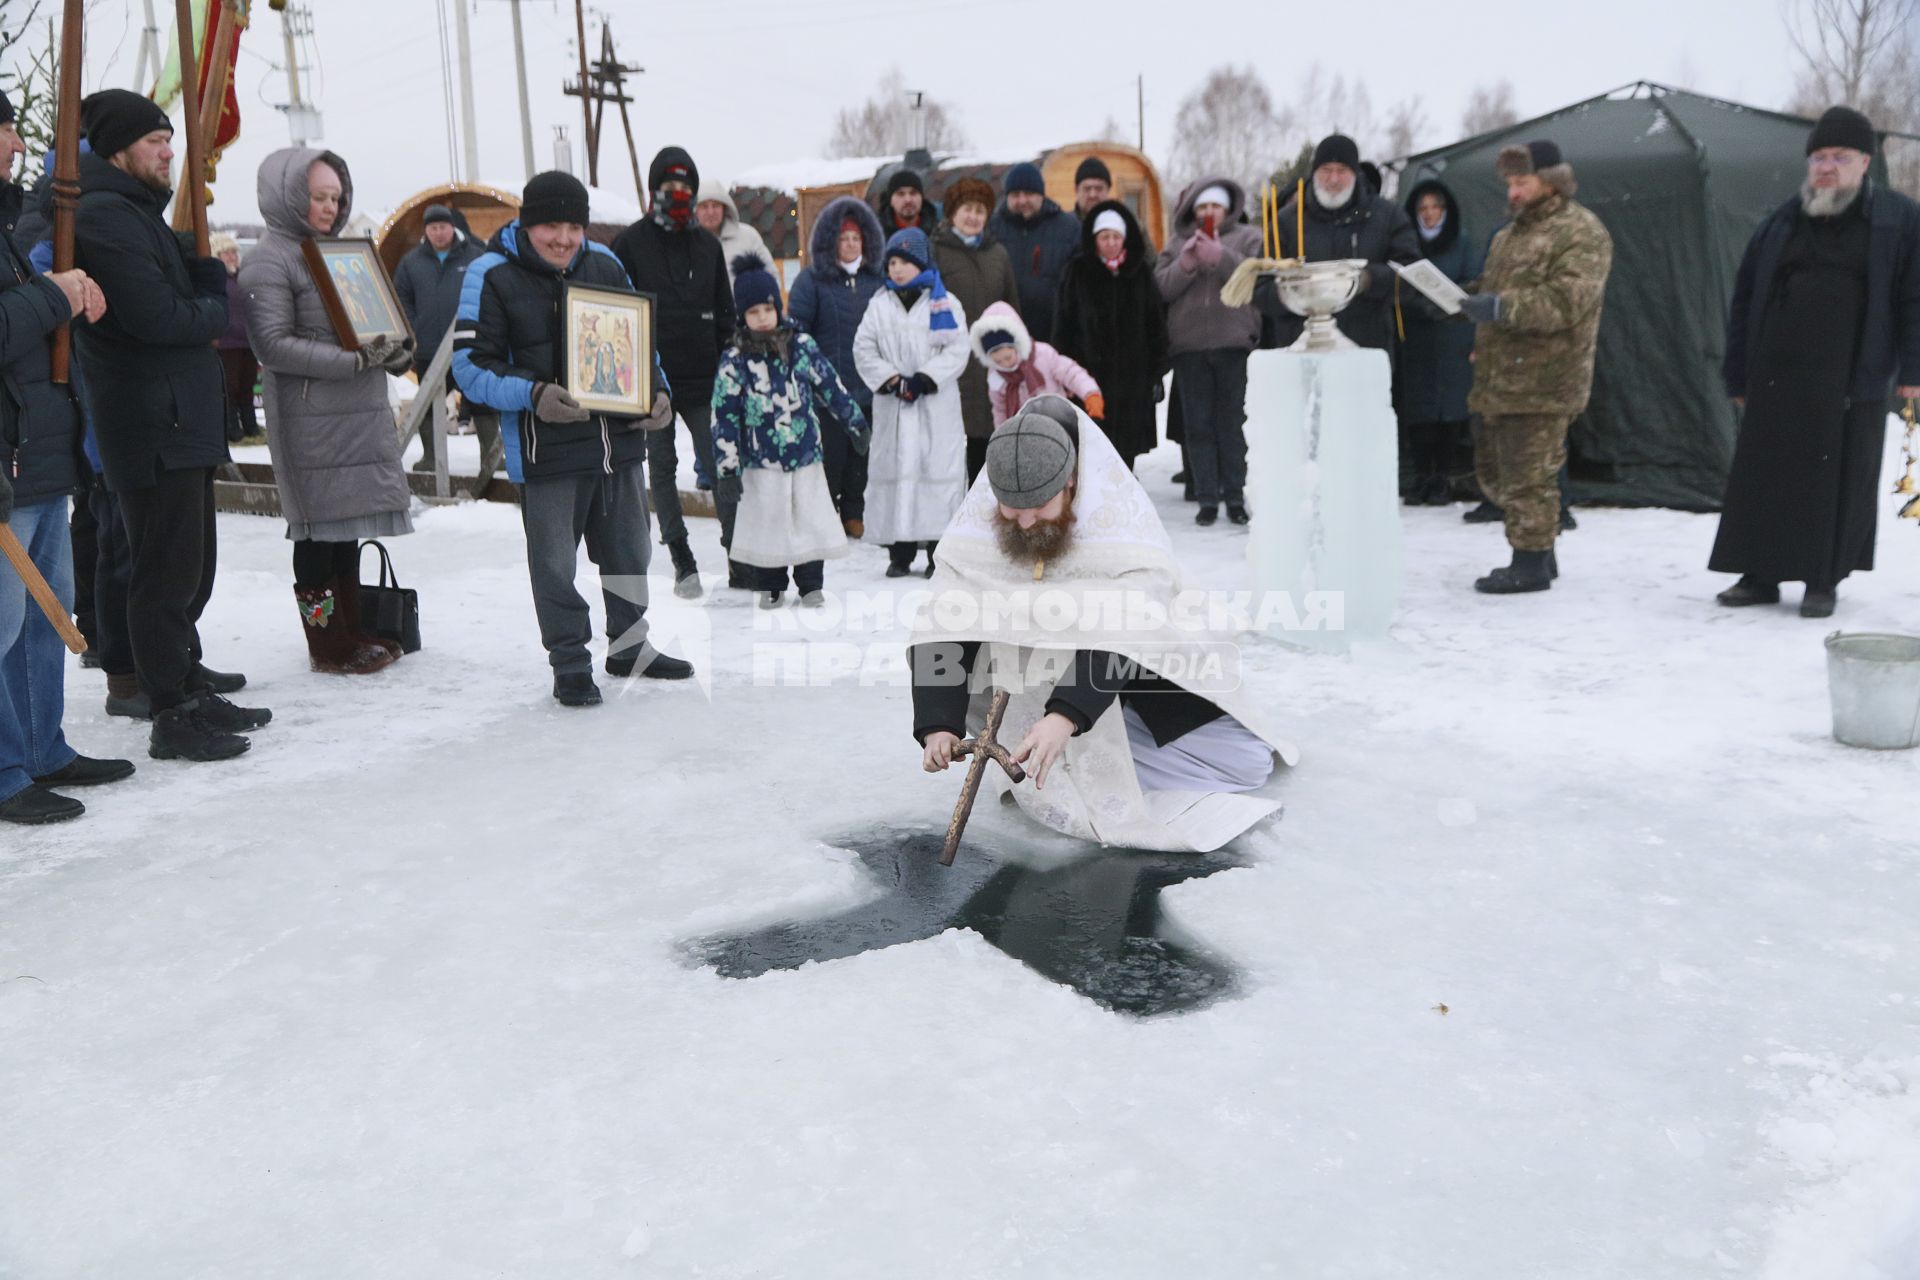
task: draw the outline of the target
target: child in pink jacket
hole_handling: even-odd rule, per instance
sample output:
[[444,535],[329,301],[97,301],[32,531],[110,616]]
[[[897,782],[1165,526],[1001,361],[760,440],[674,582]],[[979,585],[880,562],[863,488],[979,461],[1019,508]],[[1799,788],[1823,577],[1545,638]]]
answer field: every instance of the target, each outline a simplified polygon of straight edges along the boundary
[[1099,421],[1104,415],[1104,401],[1099,386],[1086,369],[1045,342],[1034,342],[1016,311],[1005,302],[995,302],[971,325],[970,336],[975,357],[988,371],[988,388],[995,428],[1014,416],[1028,399],[1046,392],[1080,400],[1089,416]]

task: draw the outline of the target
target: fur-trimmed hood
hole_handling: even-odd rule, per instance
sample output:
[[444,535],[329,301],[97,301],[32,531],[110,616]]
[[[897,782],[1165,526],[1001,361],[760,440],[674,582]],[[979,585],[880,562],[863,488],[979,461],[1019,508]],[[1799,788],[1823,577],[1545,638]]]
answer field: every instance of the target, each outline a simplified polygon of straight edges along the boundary
[[1224,176],[1211,176],[1198,179],[1182,192],[1174,221],[1174,230],[1177,235],[1190,235],[1197,225],[1193,206],[1197,196],[1211,187],[1218,186],[1226,190],[1230,200],[1225,221],[1228,226],[1240,221],[1247,208],[1245,191],[1240,183]]
[[865,202],[853,196],[842,196],[831,201],[816,218],[810,238],[809,270],[822,281],[832,281],[842,273],[837,260],[837,240],[842,223],[851,217],[860,228],[863,244],[862,270],[880,273],[885,239],[878,216]]
[[991,370],[997,368],[988,357],[983,345],[984,334],[998,330],[1011,333],[1020,363],[1024,364],[1032,357],[1033,343],[1030,333],[1017,312],[1004,301],[996,301],[987,307],[980,317],[970,325],[969,336],[975,358],[982,366]]

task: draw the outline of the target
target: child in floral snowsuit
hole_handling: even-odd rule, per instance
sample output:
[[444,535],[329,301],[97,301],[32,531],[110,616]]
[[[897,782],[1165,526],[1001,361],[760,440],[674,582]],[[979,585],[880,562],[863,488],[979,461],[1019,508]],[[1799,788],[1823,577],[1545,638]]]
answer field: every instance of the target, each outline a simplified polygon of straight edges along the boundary
[[824,559],[846,555],[847,539],[829,492],[816,405],[823,405],[848,432],[856,452],[866,452],[868,428],[863,414],[813,339],[785,322],[777,283],[758,255],[744,255],[733,262],[735,307],[742,323],[721,358],[711,402],[717,476],[741,476],[742,489],[730,555],[736,561],[756,568],[760,608],[778,608],[787,585],[789,565],[802,605],[823,605]]

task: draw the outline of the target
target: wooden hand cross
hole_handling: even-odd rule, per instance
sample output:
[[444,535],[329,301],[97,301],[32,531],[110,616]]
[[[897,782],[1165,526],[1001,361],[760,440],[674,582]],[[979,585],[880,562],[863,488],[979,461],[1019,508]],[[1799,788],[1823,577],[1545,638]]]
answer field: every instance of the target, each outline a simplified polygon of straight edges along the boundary
[[1009,752],[995,740],[1011,696],[1004,689],[994,692],[984,726],[976,736],[962,741],[954,748],[953,757],[957,760],[971,756],[972,760],[939,857],[940,866],[950,866],[954,862],[960,841],[982,781],[986,765],[990,760],[1000,765],[1014,783],[1022,782],[1026,776],[1022,767],[1013,761]]

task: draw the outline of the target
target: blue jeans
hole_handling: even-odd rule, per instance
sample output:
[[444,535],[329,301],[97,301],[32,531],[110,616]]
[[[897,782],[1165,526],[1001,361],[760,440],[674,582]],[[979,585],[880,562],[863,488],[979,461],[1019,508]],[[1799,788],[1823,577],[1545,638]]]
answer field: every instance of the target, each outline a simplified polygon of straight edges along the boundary
[[[64,708],[65,645],[11,566],[0,561],[0,802],[30,787],[33,778],[55,772],[75,759],[77,753],[67,745],[61,727]],[[9,527],[70,613],[74,596],[67,498],[63,497],[15,509]]]

